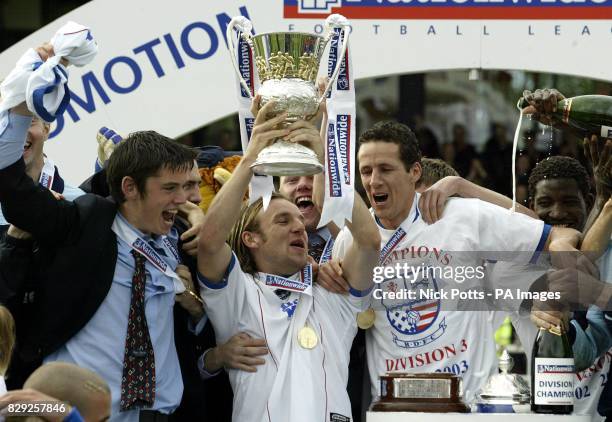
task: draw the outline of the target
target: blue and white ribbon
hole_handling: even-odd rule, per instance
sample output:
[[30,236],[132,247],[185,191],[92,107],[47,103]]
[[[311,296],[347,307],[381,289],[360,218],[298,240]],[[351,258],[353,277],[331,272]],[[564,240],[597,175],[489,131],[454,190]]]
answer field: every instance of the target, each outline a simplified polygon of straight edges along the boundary
[[263,281],[266,286],[276,289],[279,289],[292,292],[302,293],[311,296],[312,294],[312,284],[313,280],[312,265],[308,263],[300,272],[295,274],[289,278],[278,275],[263,273],[262,272],[258,273],[258,279]]
[[[0,95],[2,99],[0,106],[0,113],[3,113],[25,101],[30,111],[43,120],[50,123],[64,112],[70,101],[70,92],[67,85],[68,73],[65,67],[60,62],[63,57],[71,64],[82,66],[91,62],[97,53],[97,44],[88,28],[74,22],[67,22],[54,36],[50,41],[55,55],[44,62],[34,49],[29,49],[20,59],[14,68],[0,86]],[[0,127],[0,134],[4,131],[5,127]]]
[[52,160],[47,157],[44,157],[44,163],[41,172],[39,180],[39,185],[47,189],[51,189],[53,185],[54,178],[55,172],[55,166]]
[[[236,54],[236,57],[232,57],[232,62],[236,64],[236,84],[239,107],[238,108],[242,150],[246,151],[251,135],[255,119],[251,111],[251,104],[254,94],[259,86],[259,82],[256,76],[253,54],[249,45],[243,38],[242,34],[252,35],[252,24],[245,18],[241,16],[232,19],[227,31],[228,43],[231,47],[230,54]],[[273,178],[269,176],[255,174],[249,186],[249,204],[253,202],[262,197],[264,210],[268,207],[274,187]],[[237,48],[233,48],[234,44],[233,40],[237,35]]]
[[[112,231],[122,240],[129,244],[136,251],[146,258],[153,267],[173,280],[175,294],[179,294],[185,292],[185,287],[181,279],[176,273],[156,251],[146,241],[141,238],[135,230],[131,228],[125,219],[118,213],[117,214],[112,225]],[[171,242],[166,242],[165,235],[163,244],[166,253],[170,253],[176,257],[178,254],[175,248],[171,246]]]
[[325,189],[325,200],[319,225],[321,227],[333,221],[338,227],[343,227],[346,221],[351,221],[354,198],[354,174],[356,129],[355,124],[355,102],[354,73],[348,47],[343,58],[341,52],[341,45],[348,42],[348,34],[347,29],[335,28],[330,48],[330,53],[328,61],[328,76],[331,78],[336,65],[340,65],[337,78],[332,86],[327,103],[328,118],[326,136]]

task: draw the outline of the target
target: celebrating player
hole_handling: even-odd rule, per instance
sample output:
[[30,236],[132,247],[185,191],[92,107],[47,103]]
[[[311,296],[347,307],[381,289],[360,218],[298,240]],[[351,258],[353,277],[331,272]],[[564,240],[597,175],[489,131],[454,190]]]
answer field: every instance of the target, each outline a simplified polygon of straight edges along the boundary
[[[373,327],[367,332],[367,356],[373,396],[377,396],[378,375],[390,371],[413,372],[452,372],[463,376],[464,395],[468,400],[496,368],[496,357],[494,348],[479,347],[485,339],[493,337],[495,327],[487,312],[460,312],[443,309],[441,300],[402,300],[390,301],[381,296],[385,293],[395,293],[401,290],[439,290],[443,284],[461,288],[452,277],[432,275],[429,269],[434,267],[457,268],[458,263],[477,267],[484,258],[492,257],[490,251],[527,251],[530,258],[539,251],[549,249],[571,249],[577,241],[577,232],[570,229],[552,228],[544,223],[475,199],[454,198],[449,201],[440,220],[430,226],[422,219],[418,204],[420,195],[415,192],[415,184],[421,176],[421,156],[415,136],[406,126],[392,122],[381,122],[368,130],[360,137],[359,164],[360,175],[382,238],[380,264],[386,267],[406,264],[427,270],[412,283],[406,277],[386,277],[377,287],[379,294],[374,296],[373,305],[376,316]],[[343,257],[352,235],[344,229],[337,237],[333,258]],[[461,251],[475,251],[471,263]]]
[[[205,217],[200,237],[198,260],[202,296],[219,341],[223,342],[240,330],[265,339],[269,353],[265,355],[266,363],[253,373],[230,370],[229,375],[235,395],[233,421],[278,421],[351,420],[351,408],[346,389],[348,373],[348,355],[356,329],[356,314],[367,306],[372,283],[372,270],[378,259],[380,239],[377,229],[362,200],[356,196],[352,222],[348,227],[356,240],[347,249],[342,273],[351,286],[349,295],[334,294],[312,283],[312,268],[307,263],[308,245],[304,219],[297,206],[287,199],[274,194],[266,210],[260,199],[241,210],[240,205],[252,175],[250,167],[260,151],[274,139],[281,137],[293,142],[307,142],[321,157],[322,147],[318,130],[301,120],[282,130],[275,127],[285,119],[282,115],[266,120],[271,103],[259,110],[248,148],[230,180],[218,194]],[[229,234],[231,247],[225,243]]]

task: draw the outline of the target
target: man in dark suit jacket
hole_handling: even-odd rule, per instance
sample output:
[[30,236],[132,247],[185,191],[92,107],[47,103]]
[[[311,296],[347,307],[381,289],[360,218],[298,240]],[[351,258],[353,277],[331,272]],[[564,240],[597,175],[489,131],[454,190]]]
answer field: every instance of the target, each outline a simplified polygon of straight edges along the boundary
[[[184,390],[181,404],[171,416],[171,421],[177,421],[201,419],[219,422],[231,422],[233,394],[228,376],[223,367],[255,371],[253,363],[247,367],[237,365],[255,361],[252,354],[256,347],[266,346],[260,341],[249,337],[242,333],[236,335],[225,344],[217,347],[213,328],[208,321],[200,332],[201,322],[196,328],[186,322],[193,317],[192,306],[184,305],[183,301],[190,300],[190,295],[185,293],[177,296],[177,303],[174,307],[174,337],[184,385]],[[199,188],[201,177],[198,167],[213,167],[227,156],[236,155],[237,153],[225,153],[221,148],[214,146],[207,146],[197,149],[199,153],[190,177],[194,185],[187,198],[189,202],[198,206],[202,199]],[[174,225],[183,242],[179,250],[181,262],[189,268],[194,281],[197,274],[197,237],[183,236],[192,227],[191,223],[182,218],[177,218]],[[28,268],[33,266],[26,264],[18,264],[26,259],[27,255],[20,247],[22,241],[9,236],[5,241],[0,241],[0,265],[10,262],[15,262],[16,266]],[[81,184],[80,188],[86,192],[106,197],[110,195],[104,163],[98,163],[100,170]],[[206,369],[201,357],[205,353],[211,352],[217,359],[218,365]],[[4,273],[0,267],[0,292],[4,280],[7,286],[19,285],[15,280],[16,274],[12,273],[9,277],[4,277]],[[191,283],[190,289],[199,295],[199,283]]]
[[[173,275],[171,263],[163,273],[164,263],[154,260],[159,249],[171,250],[173,238],[170,233],[179,205],[186,203],[186,189],[195,156],[193,151],[154,132],[138,132],[132,135],[116,150],[108,164],[108,180],[114,201],[94,195],[84,195],[74,202],[57,201],[48,190],[36,185],[27,175],[21,155],[31,117],[24,103],[1,116],[8,121],[8,126],[0,136],[0,203],[8,221],[33,235],[39,243],[42,267],[40,284],[37,288],[33,320],[35,327],[30,327],[22,345],[24,355],[32,360],[51,355],[90,368],[106,378],[113,391],[113,416],[123,420],[144,420],[155,411],[165,414],[171,413],[180,401],[182,386],[171,325],[175,291],[181,283]],[[144,266],[146,275],[144,315],[155,312],[155,318],[147,318],[149,335],[155,362],[155,389],[149,396],[118,411],[126,361],[143,357],[135,353],[126,354],[128,314],[133,307],[131,288],[132,275],[137,267],[137,255],[146,256]],[[119,233],[134,233],[148,244],[132,241]],[[138,244],[147,254],[134,252]],[[174,262],[167,253],[161,261]],[[92,335],[107,323],[106,331]],[[93,350],[92,361],[82,362],[90,355]],[[152,410],[139,411],[144,407]]]

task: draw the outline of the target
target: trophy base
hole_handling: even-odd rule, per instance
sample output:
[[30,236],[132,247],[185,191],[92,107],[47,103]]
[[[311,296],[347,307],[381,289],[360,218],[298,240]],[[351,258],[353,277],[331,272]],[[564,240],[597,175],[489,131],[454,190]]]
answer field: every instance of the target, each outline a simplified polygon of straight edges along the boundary
[[379,401],[372,404],[369,410],[373,412],[411,412],[434,413],[469,413],[470,409],[464,404],[460,402],[456,403],[449,402],[419,401],[421,402],[405,401],[399,399],[395,401]]
[[423,373],[419,374],[399,373],[388,373],[380,376],[381,386],[381,396],[371,405],[370,410],[376,412],[396,412],[455,413],[470,413],[470,408],[461,401],[461,379],[455,375],[448,373]]
[[263,149],[251,167],[254,173],[272,176],[305,176],[317,174],[323,171],[323,166],[319,161],[314,151],[300,144],[292,143],[284,141],[277,141],[276,143]]

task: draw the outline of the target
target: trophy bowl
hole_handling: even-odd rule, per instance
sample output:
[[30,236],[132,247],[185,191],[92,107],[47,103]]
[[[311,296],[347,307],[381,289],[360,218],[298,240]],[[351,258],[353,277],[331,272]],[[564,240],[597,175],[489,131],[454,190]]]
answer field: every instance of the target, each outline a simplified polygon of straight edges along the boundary
[[[252,25],[249,20],[241,16],[233,18],[227,28],[227,38],[234,68],[244,89],[252,96],[251,91],[240,71],[233,34],[234,29],[238,30],[240,39],[246,43],[253,55],[260,86],[257,93],[261,98],[260,107],[271,101],[275,103],[271,116],[287,112],[287,119],[280,125],[285,127],[300,119],[309,120],[316,116],[321,102],[326,96],[338,76],[345,55],[348,39],[348,21],[340,15],[331,15],[326,21],[326,31],[324,36],[309,33],[293,32],[274,32],[252,35]],[[276,176],[311,175],[322,172],[323,168],[314,151],[301,144],[279,140],[262,151],[252,166],[254,173]],[[337,32],[342,44],[335,68],[323,94],[319,94],[316,85],[316,80],[325,47]]]

